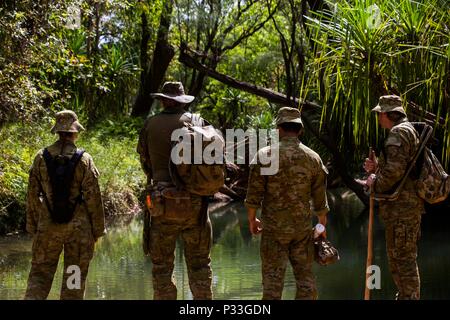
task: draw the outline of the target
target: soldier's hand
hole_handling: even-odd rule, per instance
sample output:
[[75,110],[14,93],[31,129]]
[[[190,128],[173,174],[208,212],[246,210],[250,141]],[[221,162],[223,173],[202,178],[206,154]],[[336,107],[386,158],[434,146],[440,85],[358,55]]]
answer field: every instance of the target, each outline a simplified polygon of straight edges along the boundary
[[373,184],[376,178],[376,175],[374,174],[370,174],[366,181],[366,185],[369,187],[371,187]]
[[250,220],[249,223],[250,232],[254,235],[261,233],[262,229],[262,225],[261,221],[257,218],[253,219],[255,220]]
[[371,160],[368,158],[365,159],[364,168],[367,173],[375,173],[378,167],[378,160],[377,162],[376,158],[373,160]]

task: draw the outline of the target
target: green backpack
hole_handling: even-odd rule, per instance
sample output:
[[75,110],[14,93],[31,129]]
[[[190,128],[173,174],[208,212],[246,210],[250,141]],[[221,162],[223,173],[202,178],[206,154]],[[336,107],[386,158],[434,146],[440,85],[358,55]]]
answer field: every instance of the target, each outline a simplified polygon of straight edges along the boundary
[[450,192],[450,179],[437,158],[427,146],[427,144],[433,133],[433,128],[422,122],[412,122],[412,123],[400,125],[404,128],[409,130],[414,134],[418,133],[420,142],[413,158],[410,162],[406,173],[396,186],[394,192],[387,194],[376,194],[374,198],[381,200],[396,201],[405,183],[408,176],[412,173],[414,177],[417,195],[428,203],[433,204],[443,201],[447,198]]
[[423,163],[420,169],[419,177],[416,183],[417,191],[418,196],[427,202],[431,204],[437,203],[445,200],[448,196],[450,192],[450,180],[448,175],[443,168],[440,162],[429,148],[425,147],[423,151]]
[[425,123],[412,123],[421,136],[426,135],[418,150],[417,158],[415,164],[418,179],[416,180],[417,194],[418,196],[428,203],[432,204],[444,201],[448,196],[450,192],[450,180],[448,175],[437,158],[430,149],[426,146],[433,132],[433,128]]
[[[169,165],[170,173],[173,183],[180,189],[184,189],[193,194],[204,196],[215,195],[224,184],[225,180],[225,168],[224,141],[222,135],[211,125],[206,125],[201,117],[197,114],[185,113],[186,117],[190,118],[190,122],[185,122],[184,125],[185,136],[189,138],[191,142],[191,159],[190,163],[185,163],[175,164],[171,159]],[[200,151],[194,147],[196,141],[202,141],[201,149],[202,155],[207,151],[213,149],[221,153],[221,155],[213,153],[214,157],[217,156],[223,160],[216,163],[206,163],[203,158],[199,159],[202,163],[195,163],[194,150]],[[173,147],[176,147],[182,142],[176,141]],[[212,149],[213,144],[217,147]],[[197,157],[201,155],[197,154]]]

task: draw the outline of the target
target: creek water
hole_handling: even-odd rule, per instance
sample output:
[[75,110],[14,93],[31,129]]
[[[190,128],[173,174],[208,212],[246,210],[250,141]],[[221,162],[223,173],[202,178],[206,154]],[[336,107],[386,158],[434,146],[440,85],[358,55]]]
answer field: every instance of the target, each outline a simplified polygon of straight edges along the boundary
[[[242,203],[233,203],[211,213],[214,242],[211,253],[213,274],[213,293],[215,299],[260,299],[262,294],[259,248],[260,238],[252,236],[249,232],[245,209]],[[86,299],[152,299],[151,260],[142,254],[142,221],[136,217],[129,223],[111,227],[106,235],[96,245],[95,255],[91,263],[86,288]],[[329,193],[330,211],[327,228],[328,238],[339,251],[341,259],[336,264],[324,267],[315,264],[314,269],[320,299],[363,299],[366,259],[368,214],[361,203],[349,192]],[[421,287],[423,299],[450,299],[450,221],[445,212],[424,214],[418,259],[422,283]],[[28,274],[30,267],[32,239],[23,235],[0,238],[0,299],[22,299],[26,288]],[[372,291],[372,299],[392,299],[396,291],[388,269],[384,240],[384,229],[376,217],[374,229],[374,253],[373,264],[379,265],[381,272],[381,288]],[[189,289],[187,271],[184,261],[182,244],[178,242],[175,254],[175,267],[174,276],[178,290],[178,299],[193,299]],[[295,280],[289,265],[286,271],[283,299],[293,299],[295,295]],[[62,278],[62,257],[48,299],[58,299]]]

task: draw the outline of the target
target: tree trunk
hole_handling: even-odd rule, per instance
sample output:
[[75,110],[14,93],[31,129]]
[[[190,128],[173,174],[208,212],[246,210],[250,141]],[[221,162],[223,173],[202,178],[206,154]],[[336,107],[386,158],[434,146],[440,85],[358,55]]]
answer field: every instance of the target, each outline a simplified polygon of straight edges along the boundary
[[[175,53],[173,46],[168,41],[169,32],[173,8],[173,0],[167,0],[164,4],[160,19],[160,23],[156,42],[152,60],[150,67],[147,67],[148,64],[147,53],[146,54],[149,38],[147,22],[146,17],[143,17],[142,24],[141,57],[141,65],[142,69],[140,86],[138,94],[132,110],[132,115],[145,117],[150,110],[154,99],[149,94],[157,91],[161,85],[164,79],[166,71]],[[142,16],[146,16],[144,12]]]

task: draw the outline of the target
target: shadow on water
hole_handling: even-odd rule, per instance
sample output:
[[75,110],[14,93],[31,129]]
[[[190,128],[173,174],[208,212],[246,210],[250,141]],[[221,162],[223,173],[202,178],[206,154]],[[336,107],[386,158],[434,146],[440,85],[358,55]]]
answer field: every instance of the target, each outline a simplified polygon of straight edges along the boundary
[[[211,215],[214,235],[212,253],[213,283],[214,297],[218,299],[261,299],[261,282],[259,248],[260,237],[252,237],[249,231],[245,209],[242,203],[232,203],[215,211]],[[344,190],[334,190],[328,194],[331,209],[327,230],[329,239],[339,249],[341,260],[337,263],[328,267],[314,266],[320,299],[362,299],[364,287],[364,275],[366,259],[367,231],[368,212],[352,193]],[[142,236],[142,225],[140,219],[134,219],[130,224],[118,224],[109,230],[108,234],[97,243],[95,256],[91,264],[86,291],[86,299],[152,299],[151,260],[143,255],[141,242]],[[450,299],[450,284],[447,279],[450,266],[450,241],[448,207],[440,206],[432,208],[423,218],[422,235],[419,248],[419,262],[422,280],[422,298],[427,299]],[[15,236],[0,239],[0,299],[21,299],[25,291],[31,256],[31,238],[27,236]],[[374,263],[381,268],[381,289],[372,291],[372,299],[392,299],[395,293],[395,289],[389,273],[386,258],[383,227],[376,217],[374,229]],[[188,283],[187,269],[184,262],[182,244],[178,243],[175,255],[175,270],[174,275],[178,289],[178,299],[192,299]],[[293,299],[295,295],[295,281],[289,266],[286,273],[283,299]],[[57,300],[62,280],[61,260],[49,298]]]

